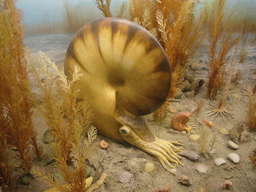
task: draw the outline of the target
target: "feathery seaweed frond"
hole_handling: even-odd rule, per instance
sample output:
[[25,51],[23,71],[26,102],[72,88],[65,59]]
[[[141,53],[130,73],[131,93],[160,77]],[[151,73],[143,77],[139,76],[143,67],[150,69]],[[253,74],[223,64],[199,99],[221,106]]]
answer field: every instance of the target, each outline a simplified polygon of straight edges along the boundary
[[5,131],[4,136],[6,139],[7,143],[16,147],[18,152],[18,156],[21,160],[25,168],[29,171],[31,167],[29,151],[31,144],[34,148],[35,154],[40,158],[43,150],[37,145],[36,134],[32,122],[32,113],[31,109],[32,107],[28,96],[31,92],[31,88],[29,83],[27,69],[27,65],[25,58],[23,41],[24,33],[24,26],[21,24],[22,18],[21,10],[17,10],[15,6],[16,0],[11,0],[9,1],[4,1],[0,3],[0,19],[1,23],[0,32],[0,53],[0,96],[0,113],[4,114],[0,120],[5,122],[0,126],[5,125]]
[[98,8],[102,13],[104,17],[111,17],[112,15],[110,10],[111,0],[94,0],[95,5],[96,4]]

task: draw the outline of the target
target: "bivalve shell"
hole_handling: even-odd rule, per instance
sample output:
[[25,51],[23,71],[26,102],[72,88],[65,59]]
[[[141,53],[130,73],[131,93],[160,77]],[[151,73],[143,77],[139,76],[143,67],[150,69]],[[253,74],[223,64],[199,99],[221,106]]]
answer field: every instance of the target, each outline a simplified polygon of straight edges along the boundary
[[221,158],[217,158],[214,160],[214,164],[217,166],[219,166],[225,164],[227,161],[225,159]]
[[200,137],[200,135],[194,134],[192,135],[191,136],[190,134],[189,139],[193,141],[197,141]]
[[239,147],[236,143],[230,140],[228,142],[228,146],[232,149],[237,150]]
[[204,173],[203,174],[207,172],[209,168],[205,165],[201,164],[200,164],[196,166],[196,170],[200,173]]
[[239,155],[235,153],[231,153],[229,154],[228,154],[227,158],[231,161],[236,164],[239,163],[240,159]]
[[227,128],[221,128],[223,129],[219,129],[219,132],[224,135],[228,135],[229,134],[229,130],[225,129]]

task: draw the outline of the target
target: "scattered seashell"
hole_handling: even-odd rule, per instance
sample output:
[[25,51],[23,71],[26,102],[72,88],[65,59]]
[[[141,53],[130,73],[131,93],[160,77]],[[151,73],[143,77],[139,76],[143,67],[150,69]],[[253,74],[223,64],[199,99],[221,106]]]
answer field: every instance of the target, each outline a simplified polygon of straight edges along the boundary
[[229,154],[228,154],[227,158],[231,161],[236,164],[239,163],[240,159],[239,155],[235,153],[231,153]]
[[206,173],[207,172],[209,168],[205,165],[201,164],[200,164],[196,166],[196,170],[200,173]]
[[153,171],[154,169],[154,164],[150,162],[148,162],[145,164],[144,171],[147,173],[149,173]]
[[177,111],[178,110],[174,107],[169,106],[168,111],[171,113],[176,113]]
[[235,124],[231,130],[230,129],[230,134],[229,134],[231,139],[234,141],[244,142],[252,140],[252,136],[248,131],[249,127],[245,124],[247,123],[240,122],[240,123]]
[[231,188],[233,184],[232,183],[230,180],[226,180],[225,182],[221,184],[221,187],[224,189],[230,189]]
[[227,128],[221,128],[223,129],[219,129],[219,132],[224,135],[228,135],[229,134],[229,130],[225,129]]
[[178,153],[180,156],[185,157],[190,160],[193,161],[197,161],[200,157],[200,155],[199,155],[193,151],[189,151],[188,150],[184,151],[180,153]]
[[210,128],[213,127],[213,123],[210,121],[204,121],[203,119],[203,122],[206,126]]
[[214,158],[214,163],[217,167],[218,166],[225,164],[227,161],[225,159],[221,158],[217,158],[215,160]]
[[236,143],[230,140],[228,142],[228,146],[232,149],[237,150],[239,147]]
[[251,141],[252,139],[252,137],[251,132],[250,134],[246,128],[245,130],[241,132],[240,136],[240,140],[238,141],[243,142]]
[[119,176],[119,177],[118,181],[122,183],[128,183],[130,180],[132,176],[131,173],[127,172],[122,172]]
[[177,173],[177,169],[173,168],[175,169],[169,169],[170,172],[175,175]]
[[103,140],[100,141],[100,147],[103,149],[107,149],[108,147],[108,142],[103,139]]
[[161,186],[155,188],[150,192],[169,192],[172,186],[172,183],[170,183],[167,187]]
[[199,140],[200,136],[201,135],[193,134],[189,136],[189,139],[193,141],[195,141]]
[[184,185],[188,186],[192,184],[190,181],[190,179],[186,176],[182,175],[179,179],[179,182]]

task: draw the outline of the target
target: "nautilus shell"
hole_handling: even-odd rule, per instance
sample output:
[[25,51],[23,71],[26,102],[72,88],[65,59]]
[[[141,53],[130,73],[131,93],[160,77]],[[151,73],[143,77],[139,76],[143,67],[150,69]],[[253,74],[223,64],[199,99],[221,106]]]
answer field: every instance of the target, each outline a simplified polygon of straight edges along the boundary
[[[167,56],[159,43],[148,31],[136,24],[125,19],[113,18],[106,18],[94,21],[84,26],[75,36],[70,44],[66,54],[65,65],[65,72],[69,79],[71,79],[76,65],[80,68],[82,75],[81,79],[76,84],[80,89],[78,99],[87,98],[94,112],[94,123],[100,133],[110,138],[121,141],[122,139],[118,130],[121,126],[114,116],[116,107],[118,106],[130,114],[136,116],[140,116],[148,114],[154,111],[162,105],[168,96],[171,84],[171,71]],[[143,131],[137,135],[144,135]]]

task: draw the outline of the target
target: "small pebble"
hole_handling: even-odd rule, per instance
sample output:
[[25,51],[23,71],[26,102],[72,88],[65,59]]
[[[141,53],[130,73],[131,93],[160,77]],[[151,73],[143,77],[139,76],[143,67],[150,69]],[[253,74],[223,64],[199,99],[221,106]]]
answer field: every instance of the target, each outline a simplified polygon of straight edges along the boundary
[[219,131],[221,134],[228,135],[229,134],[229,130],[225,129],[227,128],[221,128],[223,129],[219,129]]
[[190,160],[193,161],[197,161],[200,157],[200,155],[199,155],[193,151],[187,151],[189,150],[185,151],[184,151],[180,153],[178,153],[180,156],[185,157]]
[[175,169],[169,169],[170,172],[175,175],[177,173],[177,169],[173,168]]
[[221,158],[217,158],[215,160],[214,158],[214,163],[217,167],[218,166],[225,164],[227,161],[225,159]]
[[145,164],[144,171],[147,173],[149,173],[153,171],[154,169],[154,164],[150,162],[148,162]]
[[190,134],[189,139],[193,141],[197,141],[200,137],[200,135],[194,134],[192,135],[191,136]]
[[119,182],[124,183],[128,183],[130,180],[132,176],[129,172],[122,172],[119,176],[119,180],[118,178]]
[[187,176],[183,175],[179,178],[179,182],[184,185],[187,186],[191,185],[193,183],[191,183],[189,178]]
[[230,140],[228,142],[228,146],[232,149],[237,150],[239,147],[236,143]]
[[209,168],[205,165],[201,164],[200,164],[196,166],[196,170],[200,173],[206,173],[207,172]]
[[20,176],[21,180],[20,179],[21,184],[25,185],[29,185],[31,180],[33,180],[33,176],[29,173],[25,173],[27,174],[24,174]]
[[228,154],[227,158],[231,161],[236,164],[239,163],[240,159],[239,155],[235,153],[231,153],[229,154]]

